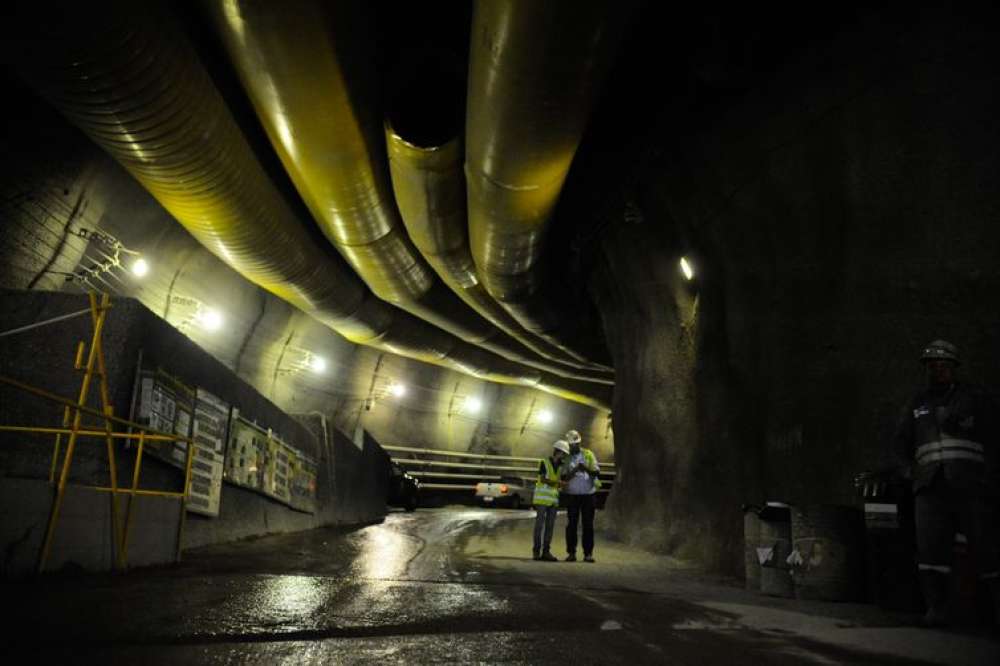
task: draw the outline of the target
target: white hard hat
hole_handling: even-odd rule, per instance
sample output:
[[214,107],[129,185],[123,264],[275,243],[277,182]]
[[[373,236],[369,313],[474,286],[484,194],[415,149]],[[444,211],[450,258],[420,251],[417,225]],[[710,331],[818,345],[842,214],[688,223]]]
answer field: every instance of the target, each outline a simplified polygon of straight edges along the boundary
[[576,444],[581,442],[582,440],[581,436],[579,432],[575,430],[569,430],[565,435],[566,440],[571,444]]
[[557,440],[553,445],[553,449],[556,450],[561,451],[566,454],[570,454],[570,448],[568,443],[564,440]]

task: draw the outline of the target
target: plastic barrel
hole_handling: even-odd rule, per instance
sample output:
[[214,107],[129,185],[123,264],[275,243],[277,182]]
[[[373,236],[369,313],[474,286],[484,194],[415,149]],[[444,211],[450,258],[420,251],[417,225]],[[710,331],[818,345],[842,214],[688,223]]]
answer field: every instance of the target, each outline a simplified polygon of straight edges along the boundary
[[758,559],[757,549],[760,544],[761,521],[756,511],[751,509],[744,512],[744,536],[745,544],[744,553],[745,579],[746,589],[750,590],[759,591],[761,587],[761,566]]
[[792,572],[795,585],[795,596],[802,600],[860,601],[864,599],[864,574],[866,567],[864,513],[853,507],[837,505],[807,505],[792,508],[791,527],[794,552]]
[[758,555],[766,560],[761,564],[760,575],[760,590],[764,595],[783,597],[793,597],[793,583],[789,567],[786,561],[791,551],[791,523],[787,520],[770,520],[760,519],[760,544],[758,548]]

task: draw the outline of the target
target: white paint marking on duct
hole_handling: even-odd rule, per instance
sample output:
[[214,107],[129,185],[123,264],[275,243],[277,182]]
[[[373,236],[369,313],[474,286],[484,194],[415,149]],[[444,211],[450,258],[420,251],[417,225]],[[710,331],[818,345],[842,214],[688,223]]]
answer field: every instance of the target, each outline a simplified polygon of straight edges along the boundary
[[606,620],[601,624],[600,629],[602,631],[615,631],[623,629],[622,624],[614,620]]

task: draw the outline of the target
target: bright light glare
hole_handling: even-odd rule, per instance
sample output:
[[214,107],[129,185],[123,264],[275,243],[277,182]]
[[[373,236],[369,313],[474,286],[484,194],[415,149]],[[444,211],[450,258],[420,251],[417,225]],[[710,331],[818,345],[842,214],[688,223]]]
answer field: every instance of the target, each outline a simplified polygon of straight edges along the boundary
[[396,397],[401,397],[405,395],[407,390],[405,385],[400,383],[396,383],[391,386],[390,390],[392,394]]
[[203,328],[210,331],[215,331],[221,328],[223,321],[223,317],[217,310],[211,309],[207,309],[199,313],[198,319]]
[[692,267],[685,256],[680,259],[680,267],[685,277],[688,281],[692,280],[694,276],[694,272]]
[[139,257],[132,265],[131,270],[134,275],[139,278],[143,277],[147,274],[149,270],[149,266],[145,259]]
[[548,410],[541,410],[538,414],[538,418],[540,422],[544,424],[548,424],[552,422],[553,418],[553,413]]
[[310,362],[310,366],[313,371],[317,373],[321,373],[325,372],[327,366],[327,362],[323,357],[317,356],[312,356]]
[[482,404],[481,400],[475,397],[470,397],[465,400],[465,410],[469,412],[474,414],[479,412],[482,408]]

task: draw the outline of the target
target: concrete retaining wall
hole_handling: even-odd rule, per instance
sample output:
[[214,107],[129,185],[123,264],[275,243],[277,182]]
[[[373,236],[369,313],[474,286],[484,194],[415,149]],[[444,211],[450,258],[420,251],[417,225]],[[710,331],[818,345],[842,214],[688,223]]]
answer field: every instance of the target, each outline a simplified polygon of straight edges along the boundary
[[[384,517],[388,458],[374,439],[367,435],[360,448],[339,431],[326,428],[323,415],[292,416],[285,413],[222,364],[134,300],[115,300],[105,328],[104,343],[111,397],[116,414],[128,416],[140,348],[145,368],[160,367],[189,385],[202,387],[240,408],[241,414],[271,427],[288,442],[318,460],[316,513],[302,513],[247,489],[224,484],[218,518],[187,514],[183,545],[188,548],[272,533],[289,532],[336,524],[374,522]],[[3,549],[2,575],[15,576],[31,572],[35,566],[54,492],[47,482],[53,439],[0,433],[0,545]],[[89,317],[81,317],[28,333],[0,338],[0,373],[67,397],[77,395],[82,373],[73,370],[73,350],[78,339],[89,340]],[[67,494],[48,568],[109,569],[112,563],[110,495],[72,487]],[[128,548],[131,567],[172,561],[176,548],[180,512],[176,501],[162,498],[139,498]],[[0,314],[6,330],[87,307],[83,295],[46,292],[0,291]],[[59,425],[61,407],[0,384],[0,424]],[[109,471],[104,443],[86,439],[79,444],[72,468],[71,483],[108,485]],[[183,479],[179,470],[148,456],[144,459],[141,488],[179,490]],[[129,484],[135,454],[118,446],[119,484]],[[121,498],[122,513],[128,500]]]

